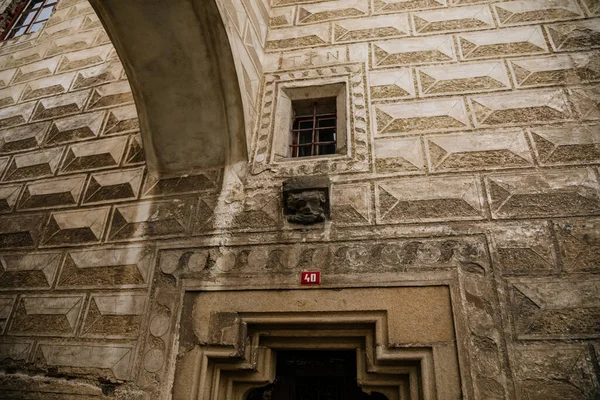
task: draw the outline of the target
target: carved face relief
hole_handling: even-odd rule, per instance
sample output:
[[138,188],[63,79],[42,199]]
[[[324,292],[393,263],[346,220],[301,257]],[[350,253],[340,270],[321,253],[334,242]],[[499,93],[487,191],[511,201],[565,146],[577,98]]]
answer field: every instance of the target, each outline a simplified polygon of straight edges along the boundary
[[325,208],[327,203],[327,199],[325,193],[319,190],[314,190],[312,191],[305,191],[297,193],[290,193],[287,198],[286,206],[287,206],[286,214],[289,222],[308,225],[325,221]]

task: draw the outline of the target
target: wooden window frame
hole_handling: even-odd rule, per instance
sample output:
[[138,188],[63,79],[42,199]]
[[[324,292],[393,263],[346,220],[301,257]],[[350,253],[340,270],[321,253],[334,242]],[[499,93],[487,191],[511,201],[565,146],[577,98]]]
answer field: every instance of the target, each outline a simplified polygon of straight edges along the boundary
[[[39,31],[43,26],[43,25],[38,29],[32,31],[32,27],[37,24],[47,22],[50,18],[59,0],[31,0],[17,8],[14,16],[0,36],[0,40],[7,40],[22,36],[29,33],[33,33]],[[16,25],[21,19],[32,11],[36,11],[33,17],[27,24]],[[50,8],[51,7],[53,8],[47,18],[39,21],[38,18],[44,9]],[[25,26],[25,31],[17,36],[12,34],[16,32]],[[39,3],[40,5],[35,10],[32,6]]]

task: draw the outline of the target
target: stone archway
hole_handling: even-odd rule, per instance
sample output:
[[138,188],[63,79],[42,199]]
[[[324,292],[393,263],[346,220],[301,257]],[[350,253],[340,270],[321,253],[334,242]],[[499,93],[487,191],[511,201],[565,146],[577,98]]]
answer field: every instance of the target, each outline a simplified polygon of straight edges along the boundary
[[154,174],[164,176],[176,176],[200,169],[220,167],[247,159],[243,103],[231,49],[225,27],[215,1],[181,0],[89,0],[111,39],[125,68],[137,106],[149,171]]

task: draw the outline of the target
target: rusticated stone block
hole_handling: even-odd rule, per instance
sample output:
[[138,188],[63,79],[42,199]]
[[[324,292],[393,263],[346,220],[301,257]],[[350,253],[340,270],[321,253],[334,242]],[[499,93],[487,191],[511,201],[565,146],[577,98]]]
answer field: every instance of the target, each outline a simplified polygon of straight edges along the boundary
[[2,343],[0,343],[0,364],[19,362],[23,362],[27,360],[30,354],[33,349],[33,341],[29,340],[24,340],[20,341],[3,339]]
[[378,222],[382,224],[391,223],[426,222],[452,220],[474,220],[483,219],[483,214],[480,183],[478,178],[466,176],[465,177],[419,178],[385,181],[377,184],[377,208]]
[[504,275],[515,274],[527,274],[557,272],[556,262],[554,257],[552,239],[549,224],[545,221],[525,223],[525,222],[506,224],[499,226],[491,231],[492,253],[495,264],[501,268]]
[[137,339],[140,327],[146,306],[147,299],[147,295],[143,293],[122,292],[114,293],[92,293],[81,332],[82,337],[123,339],[121,338]]
[[197,209],[194,221],[193,234],[202,234],[208,231],[211,231],[214,227],[214,211],[217,199],[212,197],[206,198],[200,198],[199,200]]
[[68,250],[57,284],[58,289],[121,288],[137,288],[146,287],[149,283],[153,259],[153,247],[129,246],[131,247],[103,248],[90,248],[83,250]]
[[564,221],[556,222],[554,226],[558,242],[560,253],[560,257],[564,270],[571,273],[580,272],[596,271],[600,270],[600,222],[596,219],[590,219],[583,221]]
[[582,2],[584,5],[589,15],[593,16],[594,15],[600,15],[600,4],[594,0],[583,0]]
[[164,237],[181,236],[188,232],[196,200],[192,197],[184,200],[177,199],[168,201],[142,202],[130,205],[117,205],[114,210],[108,239],[112,241],[138,239],[146,239],[156,237]]
[[84,299],[84,295],[22,295],[15,307],[15,312],[8,330],[8,334],[13,335],[50,336],[75,336],[78,322],[83,307]]
[[66,178],[61,178],[42,181],[30,182],[26,184],[18,206],[19,210],[26,210],[46,208],[57,208],[74,206],[78,205],[86,179],[86,175],[79,175]]
[[74,4],[73,3],[69,13],[69,18],[74,18],[78,16],[85,15],[93,14],[95,13],[93,8],[89,2],[85,1],[79,1]]
[[295,7],[286,7],[284,8],[275,8],[271,9],[269,21],[269,27],[272,28],[291,26],[294,24],[295,14]]
[[0,265],[1,269],[0,278],[0,290],[46,289],[50,289],[58,272],[62,258],[62,253],[58,252],[49,252],[47,253],[8,254],[0,255]]
[[595,214],[600,211],[599,190],[600,186],[592,172],[586,169],[577,169],[575,170],[534,172],[515,174],[502,174],[487,176],[486,181],[492,214],[494,218],[541,217],[571,215],[584,215]]
[[588,120],[596,120],[600,119],[600,84],[595,86],[589,86],[569,89],[570,97],[576,108],[581,119]]
[[504,57],[514,55],[547,53],[548,49],[542,31],[540,27],[533,26],[529,27],[493,30],[482,32],[462,33],[458,34],[458,40],[461,58],[465,60],[484,58]]
[[2,65],[2,69],[18,67],[38,61],[42,60],[46,56],[51,56],[47,52],[48,48],[48,44],[41,44],[33,47],[18,51],[12,53],[7,56]]
[[85,204],[97,204],[111,202],[117,200],[132,200],[138,198],[144,174],[144,167],[132,169],[113,171],[109,172],[92,174],[88,185],[86,191],[83,202]]
[[538,86],[556,85],[560,85],[594,81],[600,80],[600,53],[596,52],[562,55],[514,60],[510,60],[509,64],[511,68],[517,87],[522,88]]
[[373,0],[373,5],[375,13],[385,13],[423,9],[444,7],[448,4],[446,0]]
[[19,195],[21,191],[22,185],[18,184],[19,185],[6,185],[0,186],[0,214],[9,213],[13,210],[16,203]]
[[462,303],[467,321],[467,331],[465,337],[469,346],[471,361],[471,368],[474,373],[473,381],[475,398],[480,399],[495,399],[510,398],[508,394],[507,375],[504,358],[505,354],[505,348],[502,344],[502,334],[498,314],[500,310],[496,297],[495,288],[489,278],[489,273],[486,273],[485,266],[480,263],[479,259],[475,258],[472,263],[464,262],[464,266],[460,294]]
[[33,48],[35,44],[35,39],[39,34],[37,32],[31,35],[23,35],[19,37],[3,41],[0,50],[0,65],[3,65],[6,60],[7,60],[7,56],[13,53],[27,49]]
[[589,278],[584,281],[579,281],[556,278],[518,279],[514,278],[509,281],[510,310],[512,315],[514,333],[519,340],[527,340],[595,338],[600,336],[599,328],[600,324],[600,293],[597,289],[600,281]]
[[38,42],[44,42],[49,41],[77,33],[79,27],[83,21],[83,18],[75,18],[73,19],[67,19],[59,23],[54,24],[45,27],[42,31]]
[[35,351],[35,363],[43,367],[54,368],[60,373],[97,376],[99,370],[103,376],[123,380],[129,379],[131,375],[135,349],[134,345],[113,343],[109,344],[83,343],[72,343],[40,342]]
[[415,93],[413,79],[411,71],[408,67],[404,69],[373,71],[369,73],[370,83],[370,92],[372,100],[386,99],[405,98],[415,97]]
[[382,139],[376,140],[374,148],[375,156],[375,165],[377,173],[414,174],[422,173],[426,170],[424,154],[420,138],[416,137],[404,138]]
[[237,229],[248,230],[253,230],[269,228],[272,229],[279,226],[282,212],[281,197],[280,192],[274,192],[271,190],[257,190],[253,191],[247,191],[243,204],[242,210],[233,216],[232,223],[233,227]]
[[113,83],[94,88],[88,105],[88,109],[96,109],[111,106],[120,105],[133,102],[133,96],[128,81],[121,81],[119,82]]
[[61,0],[57,6],[56,5],[56,10],[61,10],[69,8],[83,1],[84,0]]
[[373,106],[376,118],[376,131],[377,135],[393,134],[418,133],[436,131],[444,131],[464,129],[470,127],[470,123],[468,118],[463,100],[460,98],[444,98],[446,99],[390,104],[377,104]]
[[88,48],[94,45],[94,44],[99,32],[95,31],[86,32],[69,35],[52,41],[45,56],[50,56]]
[[583,0],[582,2],[587,10],[589,15],[600,15],[600,5],[597,1],[593,0]]
[[94,14],[94,11],[90,3],[86,1],[83,1],[73,5],[73,7],[69,9],[68,19],[69,18],[76,18],[76,17],[85,15],[90,14]]
[[333,27],[334,43],[351,42],[365,40],[404,36],[408,35],[410,30],[408,18],[407,14],[401,14],[397,15],[385,15],[352,19],[347,19],[334,22]]
[[6,170],[3,180],[9,181],[40,178],[54,175],[58,167],[64,149],[62,147],[15,155]]
[[308,26],[284,28],[269,31],[267,36],[266,49],[271,50],[306,47],[329,44],[330,42],[330,31],[329,24],[324,23]]
[[0,108],[0,128],[6,128],[14,126],[23,124],[28,122],[34,111],[35,102],[30,102],[8,107]]
[[600,162],[600,125],[571,125],[573,126],[551,127],[535,127],[530,130],[530,136],[540,164],[545,165],[555,165],[574,164]]
[[38,123],[7,129],[0,132],[0,153],[7,153],[15,151],[30,150],[38,148],[42,143],[45,134],[49,125],[48,123]]
[[58,10],[54,9],[49,19],[44,25],[44,27],[48,27],[53,26],[62,22],[68,19],[70,9],[64,9]]
[[4,88],[7,87],[14,77],[16,73],[17,69],[15,68],[11,68],[13,69],[9,69],[1,71],[0,72],[0,88]]
[[512,92],[501,94],[470,96],[468,100],[478,126],[490,126],[537,123],[542,122],[547,123],[572,119],[572,114],[566,97],[563,90],[545,89],[541,90],[522,92]]
[[342,226],[345,225],[367,225],[372,223],[372,214],[371,187],[369,183],[361,183],[359,184],[334,185],[331,191],[331,218],[334,224]]
[[129,165],[138,164],[145,162],[145,155],[141,138],[142,137],[138,134],[130,136],[132,137],[129,140],[125,155],[124,162],[125,165]]
[[520,130],[506,130],[490,132],[478,132],[458,134],[431,135],[426,137],[425,142],[428,153],[429,171],[436,172],[463,171],[523,167],[529,167],[533,165],[533,159],[530,153],[524,133]]
[[[24,35],[11,39],[3,41],[0,47],[0,54],[5,55],[34,47],[35,41],[39,35],[39,31],[30,35]],[[4,61],[6,57],[2,57],[2,62]]]
[[502,62],[496,61],[455,65],[444,65],[428,67],[421,67],[417,69],[420,97],[439,95],[466,93],[510,89],[510,82],[507,74]]
[[32,100],[37,98],[44,97],[66,93],[68,91],[75,76],[75,73],[66,73],[68,74],[57,75],[40,79],[27,83],[23,93],[22,100]]
[[34,121],[65,116],[81,112],[83,109],[90,93],[89,91],[78,91],[80,92],[69,93],[40,100],[37,104],[32,119]]
[[412,13],[414,30],[416,35],[433,33],[474,30],[479,29],[489,29],[495,27],[492,15],[488,6],[469,6],[458,8],[450,8],[442,10],[437,10],[418,12]]
[[127,143],[127,137],[116,137],[92,142],[88,142],[72,145],[68,148],[63,164],[61,168],[61,173],[98,169],[115,167],[119,165],[124,153]]
[[53,212],[45,229],[42,243],[46,246],[50,246],[76,244],[86,244],[99,243],[103,234],[110,208],[109,206],[104,208],[77,210],[75,211]]
[[54,120],[46,138],[46,144],[53,145],[70,142],[82,139],[96,138],[99,135],[105,113],[101,112],[86,113],[60,119]]
[[583,17],[583,13],[575,1],[571,0],[558,0],[550,2],[543,0],[530,0],[526,1],[514,1],[503,3],[498,3],[493,6],[501,26],[510,26],[540,22],[546,22],[560,20],[576,19]]
[[[9,317],[12,311],[16,296],[0,296],[0,334],[4,333],[5,328]],[[0,362],[4,361],[5,355],[2,351],[2,347],[0,347]]]
[[13,85],[7,88],[0,90],[0,108],[5,107],[16,104],[19,100],[25,89],[25,84],[21,85]]
[[372,63],[374,68],[399,65],[426,64],[453,61],[457,60],[454,50],[453,40],[451,36],[435,36],[437,37],[399,39],[382,42],[375,42],[372,44],[373,54]]
[[299,6],[297,16],[298,24],[305,24],[314,23],[334,19],[350,17],[368,16],[369,10],[368,0],[337,0],[335,1],[329,1],[313,4],[308,4]]
[[104,45],[85,50],[78,51],[67,54],[63,56],[58,67],[58,72],[62,72],[89,67],[93,65],[101,64],[108,60],[110,54],[115,50],[111,45]]
[[59,63],[60,57],[55,57],[51,58],[47,58],[43,60],[23,66],[17,69],[12,83],[14,84],[28,81],[52,75],[57,69]]
[[100,65],[77,71],[77,76],[73,83],[72,90],[96,86],[118,80],[121,76],[123,72],[123,66],[119,63],[114,62],[112,63],[105,63]]
[[147,175],[142,193],[144,198],[198,192],[212,192],[217,190],[220,186],[221,174],[221,170],[209,170],[201,173],[171,178],[159,178],[152,175]]
[[119,134],[139,130],[139,122],[135,105],[128,105],[108,110],[107,120],[103,131],[103,135]]
[[534,400],[559,399],[564,400],[591,400],[595,399],[600,388],[597,376],[594,370],[594,364],[593,357],[588,346],[584,344],[561,345],[557,344],[547,345],[520,345],[513,349],[513,361],[519,394],[523,398]]
[[8,165],[10,157],[0,157],[0,177],[2,177],[2,175],[5,169]]
[[98,34],[93,43],[92,46],[98,46],[111,43],[111,41],[108,35],[104,29],[103,29],[98,32]]
[[574,21],[545,25],[552,47],[556,51],[587,50],[600,47],[600,28],[599,19],[586,19],[588,20]]
[[41,225],[45,217],[43,214],[41,215],[25,215],[0,217],[0,249],[19,248],[28,248],[33,247],[37,244]]
[[80,32],[83,32],[92,30],[96,30],[103,27],[97,15],[95,13],[88,15],[84,16],[83,21],[79,29]]

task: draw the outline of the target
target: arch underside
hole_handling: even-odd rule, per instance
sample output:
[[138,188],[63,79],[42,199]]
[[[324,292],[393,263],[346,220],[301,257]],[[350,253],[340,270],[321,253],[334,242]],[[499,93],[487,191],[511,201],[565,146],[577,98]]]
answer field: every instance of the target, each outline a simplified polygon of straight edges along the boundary
[[90,0],[114,45],[127,73],[137,107],[149,171],[155,175],[174,176],[201,169],[221,167],[247,158],[243,104],[231,48],[221,16],[214,0]]

